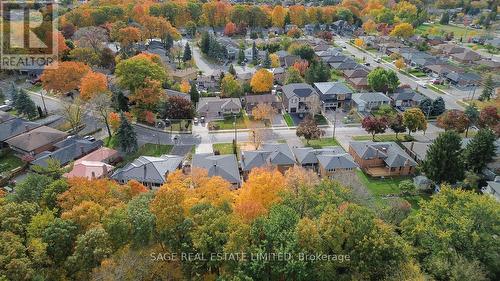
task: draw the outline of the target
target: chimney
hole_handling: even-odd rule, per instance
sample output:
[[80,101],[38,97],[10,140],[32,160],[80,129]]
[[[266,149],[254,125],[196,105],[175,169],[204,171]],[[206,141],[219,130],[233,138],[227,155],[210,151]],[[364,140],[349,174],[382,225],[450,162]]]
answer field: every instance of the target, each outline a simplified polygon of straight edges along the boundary
[[29,127],[26,123],[25,125],[25,131],[28,132],[29,131]]
[[107,165],[103,163],[103,175],[107,175],[108,173],[108,169]]
[[143,170],[143,179],[146,179],[147,171],[147,164],[146,164],[142,167],[144,167]]
[[78,146],[80,147],[80,151],[81,155],[84,155],[85,154],[84,147],[83,145]]

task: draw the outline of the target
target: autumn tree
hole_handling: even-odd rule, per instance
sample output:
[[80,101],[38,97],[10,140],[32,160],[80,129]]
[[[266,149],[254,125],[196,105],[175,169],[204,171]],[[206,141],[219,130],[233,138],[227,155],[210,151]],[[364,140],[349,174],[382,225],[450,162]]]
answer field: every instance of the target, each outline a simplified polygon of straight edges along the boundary
[[47,67],[45,69],[41,76],[42,83],[43,87],[46,91],[53,91],[59,94],[65,94],[73,90],[76,90],[80,86],[82,78],[90,71],[90,67],[80,62],[65,61],[67,62],[57,62],[57,63]]
[[411,108],[406,110],[403,114],[403,123],[408,129],[408,135],[411,135],[412,132],[416,132],[418,130],[424,130],[424,132],[427,128],[427,122],[425,116],[421,110],[417,108]]
[[120,87],[121,86],[128,89],[132,92],[135,92],[138,88],[147,86],[146,81],[153,81],[153,80],[161,82],[166,78],[166,73],[161,64],[159,57],[141,54],[122,61],[116,66],[116,75],[119,80]]
[[307,60],[298,60],[291,66],[299,71],[300,75],[303,77],[306,71],[309,66],[309,64]]
[[402,38],[406,39],[412,36],[413,36],[414,32],[413,26],[411,24],[404,22],[403,23],[397,24],[391,32],[390,35],[395,37]]
[[396,116],[392,117],[389,121],[388,127],[396,134],[396,139],[398,139],[398,135],[399,133],[403,133],[407,130],[406,126],[403,121],[403,117],[402,114],[397,114]]
[[271,63],[271,67],[274,68],[280,67],[280,63],[279,56],[276,54],[270,54]]
[[136,103],[138,108],[141,110],[153,108],[154,106],[158,104],[164,99],[164,95],[163,90],[161,86],[161,82],[157,80],[151,80],[147,77],[143,82],[143,85],[137,88],[131,96],[130,94],[129,100]]
[[107,79],[105,75],[101,73],[89,71],[81,80],[80,89],[80,98],[85,101],[87,101],[91,99],[97,95],[102,93],[106,93],[108,90],[108,84]]
[[178,96],[169,97],[165,102],[160,104],[159,111],[160,117],[163,119],[187,119],[191,118],[193,114],[193,110],[192,103],[190,99]]
[[235,24],[232,22],[228,22],[225,26],[224,31],[224,35],[231,37],[232,36],[235,34],[237,29],[236,24]]
[[380,134],[385,132],[387,128],[387,120],[383,117],[378,117],[366,116],[362,121],[362,126],[366,131],[372,135],[372,140],[375,141],[375,136],[376,134]]
[[255,120],[272,120],[272,119],[276,113],[275,109],[269,104],[267,103],[259,103],[258,105],[253,108],[251,113]]
[[280,28],[284,28],[285,22],[285,18],[286,12],[282,5],[276,5],[273,10],[272,13],[272,22],[273,26]]
[[103,48],[104,44],[108,42],[108,37],[106,33],[106,30],[100,27],[91,26],[89,27],[84,27],[77,29],[73,36],[73,39],[78,47],[87,48],[92,48],[95,52],[99,52]]
[[498,113],[498,109],[494,106],[486,106],[480,111],[479,118],[479,126],[482,128],[489,128],[495,131],[496,131],[499,123],[500,117]]
[[99,65],[100,59],[99,53],[95,52],[93,49],[89,48],[73,48],[69,53],[69,55],[70,59],[76,61],[84,63],[90,66],[95,66]]
[[312,117],[307,116],[303,121],[298,124],[296,131],[296,135],[299,137],[303,137],[306,139],[308,146],[311,139],[318,139],[324,135],[326,133],[321,129],[320,129]]
[[459,133],[463,133],[467,129],[469,122],[468,118],[467,117],[464,113],[463,111],[457,110],[448,110],[448,111],[439,116],[437,120],[437,126],[446,130],[454,130]]
[[243,94],[243,90],[242,87],[239,82],[235,78],[233,75],[228,73],[224,77],[221,81],[221,92],[222,96],[227,97],[239,97]]
[[256,93],[261,93],[270,92],[273,86],[274,78],[272,73],[265,69],[259,69],[253,76],[250,83],[252,90]]
[[186,94],[190,92],[191,88],[191,86],[189,82],[185,80],[183,80],[180,85],[180,90],[182,93],[186,93]]
[[284,83],[285,85],[295,83],[300,83],[304,82],[304,80],[300,74],[300,72],[294,67],[290,67],[287,71],[285,77],[285,81]]
[[363,48],[365,44],[363,40],[364,39],[358,38],[357,37],[354,41],[354,43],[357,47],[362,48]]
[[405,68],[406,66],[406,65],[403,58],[401,58],[397,59],[394,63],[394,64],[396,67],[397,68],[400,70]]
[[261,215],[266,213],[273,203],[276,203],[279,199],[279,192],[284,189],[284,176],[277,170],[272,170],[264,168],[254,168],[251,172],[241,188],[240,193],[236,199],[235,206],[235,212],[245,220],[250,221]]

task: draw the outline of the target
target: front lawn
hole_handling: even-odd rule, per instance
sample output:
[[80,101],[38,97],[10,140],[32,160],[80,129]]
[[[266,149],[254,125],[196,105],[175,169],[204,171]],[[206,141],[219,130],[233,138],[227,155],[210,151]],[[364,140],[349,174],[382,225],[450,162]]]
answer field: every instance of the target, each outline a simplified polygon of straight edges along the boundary
[[328,138],[322,138],[314,140],[310,140],[308,145],[307,142],[304,138],[303,142],[306,147],[320,148],[328,146],[340,146],[340,145],[336,139],[330,137]]
[[[141,156],[155,156],[157,157],[165,154],[169,154],[173,147],[173,145],[168,145],[147,143],[142,146],[134,153],[129,153],[124,156],[122,162],[116,166],[118,167],[122,167],[131,162],[137,158]],[[117,140],[115,136],[110,139],[106,137],[103,141],[105,146],[110,148],[117,149],[118,145]]]
[[24,162],[19,158],[14,155],[12,151],[0,151],[0,173],[6,172],[22,166],[23,166]]
[[326,119],[323,115],[317,114],[314,117],[315,121],[317,125],[328,125],[328,123]]
[[[397,138],[395,134],[389,134],[375,135],[375,142],[386,142],[391,141],[396,142],[400,141],[403,142],[408,141],[412,141],[414,137],[408,136],[409,135],[402,133],[404,134],[399,134]],[[361,141],[372,140],[372,136],[370,135],[363,135],[359,136],[353,136],[352,139],[356,141]]]
[[[218,151],[220,155],[227,154],[233,154],[233,144],[231,143],[214,143],[216,144],[212,144],[212,145],[214,152]],[[239,146],[237,149],[237,153],[239,150]]]
[[287,125],[288,126],[290,127],[295,126],[295,125],[292,118],[289,113],[286,113],[282,116],[284,116],[284,119]]
[[419,70],[415,69],[412,69],[408,70],[409,73],[417,77],[427,77],[427,74]]
[[[226,116],[223,120],[218,120],[210,121],[208,125],[209,129],[212,130],[229,130],[234,129],[234,117],[230,116]],[[245,121],[249,118],[245,115],[241,114],[236,117],[236,128],[239,129],[247,129]]]

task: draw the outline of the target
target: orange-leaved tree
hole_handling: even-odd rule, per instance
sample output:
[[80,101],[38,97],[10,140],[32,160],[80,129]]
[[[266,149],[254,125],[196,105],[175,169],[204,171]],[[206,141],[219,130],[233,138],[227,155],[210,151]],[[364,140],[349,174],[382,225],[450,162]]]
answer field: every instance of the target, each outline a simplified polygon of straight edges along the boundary
[[250,83],[253,91],[256,93],[261,93],[270,92],[273,86],[274,78],[273,74],[267,70],[265,69],[259,69],[253,76]]
[[64,94],[70,91],[78,89],[80,85],[82,78],[90,71],[91,71],[90,67],[85,64],[80,62],[67,61],[65,62],[57,62],[45,68],[45,69],[41,76],[42,84],[44,89],[48,91],[53,91],[59,94]]
[[284,190],[285,182],[283,175],[278,170],[274,169],[273,170],[265,168],[255,168],[250,173],[247,181],[243,184],[235,203],[235,212],[246,221],[250,221],[261,215],[265,214],[272,205],[280,200],[279,193]]
[[105,75],[97,72],[90,71],[81,79],[80,90],[80,98],[86,101],[90,100],[98,94],[108,92],[108,84],[107,79]]

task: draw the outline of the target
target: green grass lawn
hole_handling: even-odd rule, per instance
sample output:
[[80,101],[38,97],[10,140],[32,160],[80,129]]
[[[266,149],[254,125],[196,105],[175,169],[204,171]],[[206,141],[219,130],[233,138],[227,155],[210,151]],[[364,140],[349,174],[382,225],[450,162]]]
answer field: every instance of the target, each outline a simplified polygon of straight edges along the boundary
[[15,156],[12,152],[13,151],[8,151],[4,152],[0,152],[0,173],[4,172],[9,171],[16,168],[21,167],[24,163],[21,159]]
[[413,69],[408,70],[409,73],[417,77],[427,77],[427,74],[419,70]]
[[[168,154],[172,149],[174,145],[167,145],[159,144],[161,145],[148,143],[142,146],[134,153],[130,153],[126,155],[121,163],[116,166],[118,167],[122,167],[128,163],[132,162],[132,161],[140,156],[160,156],[164,154]],[[117,149],[118,145],[117,140],[114,135],[110,140],[106,137],[103,141],[105,146],[110,148]]]
[[[229,117],[230,116],[226,117],[222,120],[218,120],[210,121],[209,124],[209,128],[213,128],[213,130],[227,130],[234,129],[234,125],[233,124],[234,120],[233,116]],[[245,122],[245,120],[249,118],[248,117],[244,115],[238,115],[236,119],[236,128],[239,129],[243,129],[247,128]]]
[[[172,121],[171,126],[166,128],[166,130],[179,131],[191,131],[192,129],[192,124],[191,120],[175,120],[177,121]],[[186,127],[187,125],[187,129]]]
[[391,194],[396,194],[400,193],[399,184],[401,181],[409,179],[408,177],[400,177],[380,179],[378,178],[373,178],[367,175],[360,170],[357,170],[356,172],[361,182],[376,196],[381,196]]
[[435,92],[439,94],[445,94],[442,90],[434,85],[428,84],[427,83],[427,87]]
[[[220,154],[233,154],[233,147],[232,143],[216,143],[212,145],[214,151],[219,151]],[[239,152],[239,148],[238,146],[237,152]]]
[[303,142],[305,146],[310,147],[316,148],[320,148],[328,146],[340,146],[340,145],[337,140],[330,137],[331,138],[322,138],[315,140],[310,140],[308,145],[307,142],[304,138]]
[[314,118],[317,125],[327,125],[328,123],[326,119],[323,115],[317,114]]
[[284,119],[287,125],[287,126],[291,127],[295,125],[291,116],[287,113],[286,113],[282,116],[284,116]]
[[[375,135],[375,140],[376,142],[397,141],[409,141],[413,140],[413,137],[409,136],[408,135],[403,133],[404,134],[399,134],[397,139],[395,134],[391,134]],[[359,136],[353,136],[352,139],[356,141],[361,141],[372,140],[372,136],[370,135],[363,135]]]
[[467,33],[467,37],[482,35],[486,32],[482,29],[467,29],[464,27],[452,25],[444,25],[437,23],[433,23],[435,24],[421,25],[416,29],[417,33],[424,34],[422,33],[427,33],[431,28],[435,27],[440,32],[447,32],[445,33],[453,32],[454,34],[455,39],[458,40],[462,37]]

